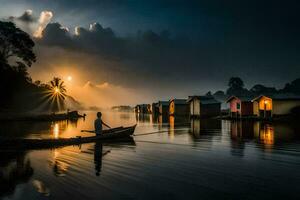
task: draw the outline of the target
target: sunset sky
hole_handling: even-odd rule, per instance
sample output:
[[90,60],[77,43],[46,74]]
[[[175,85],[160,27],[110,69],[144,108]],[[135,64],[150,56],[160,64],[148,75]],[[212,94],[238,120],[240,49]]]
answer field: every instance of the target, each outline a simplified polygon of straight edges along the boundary
[[[226,89],[227,80],[232,76],[239,76],[245,81],[247,88],[259,83],[280,88],[286,83],[300,77],[300,5],[299,1],[257,0],[213,0],[207,1],[201,0],[50,0],[0,0],[0,19],[13,21],[24,30],[31,34],[36,42],[35,51],[37,55],[37,61],[29,70],[34,80],[48,81],[52,76],[59,76],[67,81],[69,75],[73,78],[68,82],[70,93],[79,98],[87,89],[98,94],[94,104],[102,98],[103,102],[118,99],[112,104],[134,104],[142,101],[149,103],[156,100],[204,93],[210,90]],[[81,101],[93,98],[90,94],[85,96]]]

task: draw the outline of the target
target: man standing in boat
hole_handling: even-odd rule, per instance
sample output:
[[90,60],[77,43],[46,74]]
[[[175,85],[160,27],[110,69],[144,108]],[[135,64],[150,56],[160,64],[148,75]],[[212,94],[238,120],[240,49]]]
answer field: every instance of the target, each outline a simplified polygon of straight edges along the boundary
[[95,132],[97,136],[102,134],[102,124],[107,127],[110,128],[111,128],[111,127],[102,121],[101,116],[102,118],[102,114],[101,112],[97,112],[97,118],[94,123],[95,131]]

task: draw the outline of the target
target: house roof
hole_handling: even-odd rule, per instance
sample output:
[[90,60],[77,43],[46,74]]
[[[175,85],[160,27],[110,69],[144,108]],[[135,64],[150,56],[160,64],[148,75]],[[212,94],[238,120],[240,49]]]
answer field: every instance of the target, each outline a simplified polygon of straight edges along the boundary
[[193,101],[191,100],[196,99],[200,100],[200,103],[203,104],[217,104],[222,102],[217,101],[214,97],[210,96],[189,96],[188,100],[186,101],[188,102]]
[[136,105],[136,107],[146,107],[151,105],[149,104],[140,104]]
[[251,102],[253,99],[253,97],[249,96],[234,96],[234,95],[230,97],[226,100],[226,103],[230,102],[231,100],[235,98],[239,99],[243,102]]
[[187,100],[185,99],[171,99],[170,102],[173,101],[174,101],[175,104],[184,104],[182,105],[187,104]]
[[252,101],[256,101],[263,97],[271,98],[273,100],[300,100],[300,96],[299,95],[289,94],[275,94],[273,95],[261,95],[253,99],[252,100]]
[[162,105],[165,106],[169,105],[169,102],[167,101],[160,101],[159,100],[158,105]]

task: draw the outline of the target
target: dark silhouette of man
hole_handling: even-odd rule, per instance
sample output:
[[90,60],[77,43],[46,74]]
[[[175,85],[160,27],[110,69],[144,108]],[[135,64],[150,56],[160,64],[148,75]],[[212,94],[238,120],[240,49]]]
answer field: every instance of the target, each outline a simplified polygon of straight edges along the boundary
[[102,118],[102,114],[101,112],[97,112],[97,118],[94,123],[95,131],[95,132],[97,136],[102,134],[102,127],[103,129],[102,125],[107,126],[105,127],[111,128],[111,127],[102,121],[101,116]]

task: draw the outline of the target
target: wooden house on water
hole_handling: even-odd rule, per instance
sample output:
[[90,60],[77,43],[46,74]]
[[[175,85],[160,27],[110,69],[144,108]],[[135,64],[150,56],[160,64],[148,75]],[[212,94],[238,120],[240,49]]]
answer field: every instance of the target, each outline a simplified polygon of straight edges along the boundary
[[231,98],[230,96],[226,102],[229,104],[229,113],[231,117],[237,117],[248,116],[252,116],[253,114],[253,104],[252,99],[251,97],[231,96]]
[[173,116],[175,115],[188,116],[189,114],[189,104],[188,104],[186,99],[171,99],[169,102],[169,115]]
[[151,111],[152,115],[157,116],[159,113],[159,104],[157,101],[156,103],[152,103],[151,107]]
[[145,114],[150,114],[151,112],[151,108],[150,104],[138,104],[140,105],[136,105],[135,110],[136,113]]
[[219,116],[221,112],[221,102],[218,101],[211,96],[189,96],[189,98],[187,101],[189,104],[189,113],[191,117],[212,117]]
[[164,116],[168,115],[169,109],[169,102],[167,101],[159,101],[158,103],[158,107],[159,115],[164,115]]
[[292,113],[292,109],[297,108],[295,107],[300,107],[300,96],[284,94],[279,94],[275,95],[267,96],[262,95],[257,97],[252,100],[253,104],[253,111],[254,115],[255,115],[262,118],[266,118],[283,115],[288,115]]

